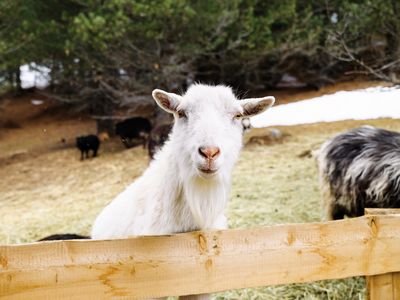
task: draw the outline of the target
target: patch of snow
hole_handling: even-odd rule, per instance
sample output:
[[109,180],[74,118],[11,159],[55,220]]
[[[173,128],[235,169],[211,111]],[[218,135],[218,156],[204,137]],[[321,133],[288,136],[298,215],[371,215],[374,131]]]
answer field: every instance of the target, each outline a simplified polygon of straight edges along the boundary
[[34,105],[41,105],[45,102],[43,100],[33,99],[31,99],[31,103]]
[[393,87],[375,87],[360,90],[348,91],[342,91],[331,94],[302,101],[276,106],[261,114],[251,118],[252,127],[263,127],[281,125],[288,125],[305,124],[321,122],[329,122],[352,119],[356,120],[360,120],[382,118],[400,118],[400,89]]
[[296,77],[289,74],[284,74],[281,79],[280,81],[277,85],[278,88],[294,88],[305,87],[306,85],[306,84],[302,82]]
[[50,69],[44,66],[38,65],[34,63],[31,63],[20,66],[20,71],[21,87],[24,89],[35,87],[40,88],[44,88],[48,86],[50,81]]

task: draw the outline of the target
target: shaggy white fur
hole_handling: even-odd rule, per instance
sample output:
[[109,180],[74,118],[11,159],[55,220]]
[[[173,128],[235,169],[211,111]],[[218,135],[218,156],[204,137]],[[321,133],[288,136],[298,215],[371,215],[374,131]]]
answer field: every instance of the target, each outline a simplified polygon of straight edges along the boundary
[[242,131],[241,118],[255,115],[264,111],[274,104],[274,97],[269,97],[238,100],[233,93],[231,88],[222,85],[212,86],[198,84],[191,86],[183,96],[158,90],[153,90],[153,96],[158,105],[166,111],[174,115],[175,122],[169,139],[157,154],[144,174],[122,192],[102,211],[95,221],[92,230],[92,239],[104,239],[124,237],[136,235],[160,235],[204,229],[222,229],[227,227],[227,221],[224,215],[224,211],[230,192],[231,173],[240,151],[242,143]]

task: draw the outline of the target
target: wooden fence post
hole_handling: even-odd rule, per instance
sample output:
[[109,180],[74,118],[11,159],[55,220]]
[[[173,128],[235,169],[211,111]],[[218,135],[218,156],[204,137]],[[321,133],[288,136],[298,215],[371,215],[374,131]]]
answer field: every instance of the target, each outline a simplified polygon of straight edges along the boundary
[[[400,299],[400,272],[396,272],[392,273],[388,273],[379,275],[370,276],[366,276],[367,290],[367,299],[372,300],[379,300],[383,299],[388,300],[395,300]],[[379,215],[400,214],[400,209],[370,209],[366,208],[365,211],[365,215]]]

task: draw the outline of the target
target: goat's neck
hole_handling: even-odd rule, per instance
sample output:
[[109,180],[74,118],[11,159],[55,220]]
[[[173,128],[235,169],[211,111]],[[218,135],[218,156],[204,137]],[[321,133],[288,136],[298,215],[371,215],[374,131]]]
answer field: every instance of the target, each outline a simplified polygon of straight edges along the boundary
[[194,177],[192,178],[184,179],[182,187],[182,199],[189,209],[196,229],[212,229],[218,217],[223,213],[229,194],[229,183],[219,177],[215,179],[204,179],[200,177]]

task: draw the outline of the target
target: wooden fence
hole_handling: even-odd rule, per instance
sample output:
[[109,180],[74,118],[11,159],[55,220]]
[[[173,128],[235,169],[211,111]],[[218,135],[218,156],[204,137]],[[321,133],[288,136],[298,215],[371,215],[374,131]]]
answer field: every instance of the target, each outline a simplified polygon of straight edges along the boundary
[[195,232],[166,236],[133,238],[108,241],[55,241],[18,245],[0,246],[0,299],[57,299],[61,298],[76,299],[102,299],[107,298],[130,299],[205,293],[250,287],[306,282],[363,275],[368,276],[368,289],[371,299],[400,299],[400,276],[395,273],[400,271],[400,214],[396,211],[383,211],[371,210],[369,216],[324,223],[292,224],[241,230]]

